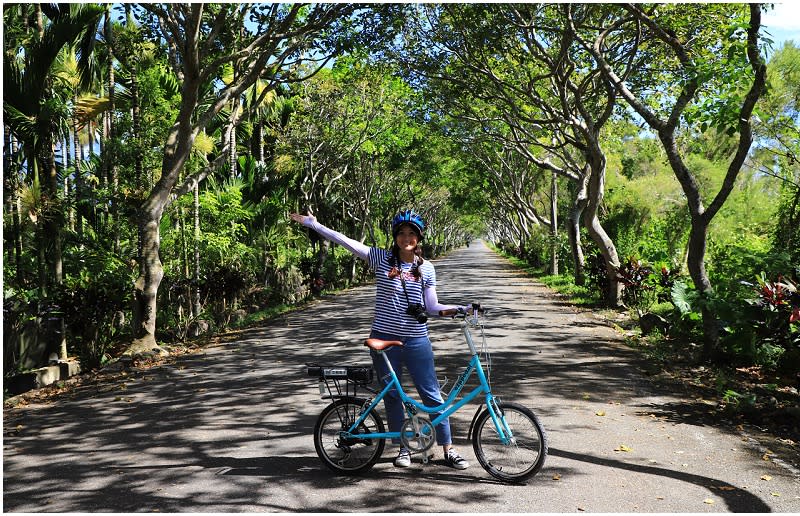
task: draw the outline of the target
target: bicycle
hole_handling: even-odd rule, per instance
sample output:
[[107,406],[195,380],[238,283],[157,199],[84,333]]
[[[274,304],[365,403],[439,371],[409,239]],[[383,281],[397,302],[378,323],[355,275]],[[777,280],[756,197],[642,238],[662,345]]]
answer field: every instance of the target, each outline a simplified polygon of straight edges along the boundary
[[[323,366],[307,363],[307,375],[318,377],[321,397],[333,401],[321,411],[314,428],[314,445],[319,458],[329,469],[341,474],[359,474],[371,469],[382,455],[386,439],[397,439],[413,454],[423,454],[423,464],[428,462],[428,451],[435,442],[435,426],[479,396],[485,396],[472,419],[468,432],[478,462],[490,475],[504,482],[516,483],[524,481],[539,472],[544,464],[548,449],[546,433],[534,412],[519,403],[502,401],[493,395],[490,384],[491,362],[483,322],[486,311],[474,303],[470,314],[461,309],[439,312],[443,315],[461,318],[461,327],[471,358],[441,406],[426,407],[406,394],[384,351],[393,346],[402,346],[402,341],[388,341],[370,338],[364,344],[381,355],[387,364],[388,378],[383,378],[385,386],[379,391],[370,386],[374,376],[372,365],[355,365]],[[391,388],[396,388],[405,407],[407,416],[399,432],[387,432],[382,419],[376,409]],[[486,372],[472,337],[471,328],[480,328],[483,351],[488,368]],[[458,399],[473,372],[477,375],[479,386]],[[359,397],[359,390],[368,392],[370,397]],[[432,420],[422,415],[441,413]]]

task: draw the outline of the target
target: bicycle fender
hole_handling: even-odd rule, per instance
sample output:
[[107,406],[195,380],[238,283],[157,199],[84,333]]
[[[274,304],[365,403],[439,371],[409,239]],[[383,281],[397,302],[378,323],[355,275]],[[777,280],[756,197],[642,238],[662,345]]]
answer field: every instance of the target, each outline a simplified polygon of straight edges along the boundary
[[477,410],[473,417],[469,427],[467,437],[468,441],[472,441],[472,435],[475,424],[477,420],[482,413],[485,408],[485,405],[480,405]]

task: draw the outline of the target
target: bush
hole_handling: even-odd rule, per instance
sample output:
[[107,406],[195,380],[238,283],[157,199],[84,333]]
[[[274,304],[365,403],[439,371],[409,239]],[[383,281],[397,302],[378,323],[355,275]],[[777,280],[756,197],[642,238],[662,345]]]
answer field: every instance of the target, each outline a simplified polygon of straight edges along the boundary
[[673,300],[678,316],[676,321],[686,333],[700,333],[700,309],[705,302],[719,318],[722,326],[721,337],[722,351],[731,363],[744,366],[757,365],[788,370],[796,370],[798,357],[800,357],[800,296],[795,282],[781,277],[774,281],[770,280],[762,273],[755,284],[750,284],[750,298],[712,296],[708,297],[678,281],[673,288]]
[[77,279],[58,287],[53,291],[52,299],[55,312],[64,317],[68,336],[68,344],[78,356],[84,369],[99,367],[111,358],[110,351],[123,335],[131,331],[125,321],[130,315],[129,309],[133,304],[132,278],[123,271],[113,271],[93,277],[83,274]]

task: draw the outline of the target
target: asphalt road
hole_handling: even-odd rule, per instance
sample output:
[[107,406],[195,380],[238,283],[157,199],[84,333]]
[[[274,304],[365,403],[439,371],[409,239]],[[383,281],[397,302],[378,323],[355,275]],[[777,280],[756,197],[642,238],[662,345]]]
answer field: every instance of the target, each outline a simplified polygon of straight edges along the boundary
[[[486,323],[492,355],[493,390],[505,400],[522,402],[536,412],[549,434],[550,454],[542,471],[524,486],[508,486],[494,480],[477,463],[465,435],[475,407],[469,406],[452,418],[456,447],[473,465],[461,472],[443,466],[440,449],[431,463],[398,470],[391,465],[396,451],[388,445],[383,458],[366,476],[341,478],[328,471],[316,456],[311,435],[315,419],[324,406],[314,379],[305,376],[303,363],[355,363],[369,361],[362,343],[371,323],[373,287],[367,286],[326,298],[265,327],[250,330],[166,366],[130,371],[126,376],[98,384],[86,383],[52,403],[3,410],[3,511],[8,512],[450,512],[800,512],[800,472],[790,464],[798,457],[778,457],[737,429],[710,427],[685,408],[688,401],[658,390],[639,370],[638,358],[611,328],[569,307],[478,242],[436,262],[440,300],[455,303],[478,301],[494,310]],[[467,356],[455,322],[440,318],[430,324],[440,375],[455,378]]]

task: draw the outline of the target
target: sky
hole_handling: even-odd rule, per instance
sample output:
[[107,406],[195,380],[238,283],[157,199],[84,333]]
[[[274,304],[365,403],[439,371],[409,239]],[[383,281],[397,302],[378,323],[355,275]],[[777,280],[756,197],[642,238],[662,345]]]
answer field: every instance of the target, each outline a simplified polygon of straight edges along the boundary
[[787,40],[793,40],[796,45],[800,45],[800,3],[796,0],[786,1],[788,2],[776,3],[773,10],[766,10],[762,15],[762,25],[766,27],[768,32],[772,35],[775,49],[781,48],[783,42]]

